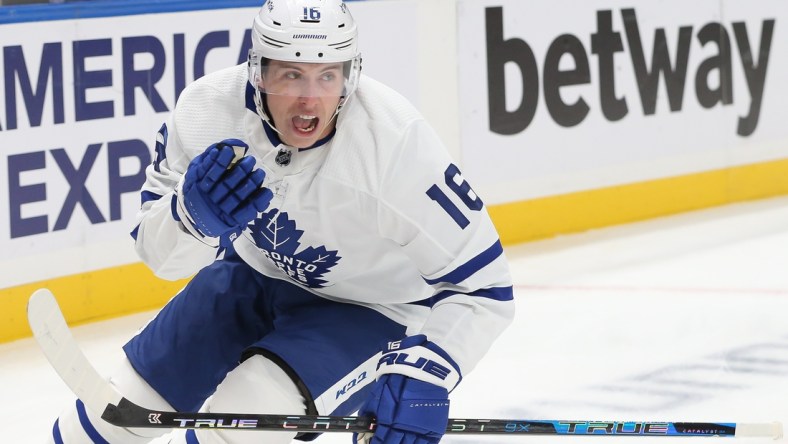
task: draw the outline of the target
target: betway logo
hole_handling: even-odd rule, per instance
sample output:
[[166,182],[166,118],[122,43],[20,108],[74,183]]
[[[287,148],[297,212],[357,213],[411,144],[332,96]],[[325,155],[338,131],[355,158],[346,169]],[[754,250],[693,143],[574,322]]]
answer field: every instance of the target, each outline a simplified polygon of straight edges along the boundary
[[[703,108],[732,105],[734,97],[744,101],[745,95],[733,91],[732,37],[734,38],[749,94],[749,111],[738,119],[737,134],[747,136],[752,135],[758,125],[775,22],[774,18],[762,21],[759,48],[751,48],[746,22],[732,22],[732,33],[720,22],[710,22],[702,25],[696,33],[693,26],[680,26],[677,32],[656,28],[650,63],[646,59],[635,9],[621,9],[621,14],[626,40],[644,115],[654,115],[662,77],[671,112],[679,112],[683,108],[685,87],[690,72],[694,72],[696,99]],[[489,123],[490,130],[498,134],[511,135],[524,131],[534,118],[539,98],[539,66],[530,45],[520,38],[503,39],[503,7],[488,7],[486,11],[486,29]],[[547,50],[542,71],[545,102],[551,118],[564,128],[580,124],[590,112],[590,107],[582,95],[573,103],[565,103],[560,92],[562,87],[591,83],[588,52],[578,37],[569,33],[555,37]],[[629,112],[629,98],[616,93],[617,70],[614,61],[616,53],[624,52],[622,33],[613,29],[612,10],[599,10],[596,17],[597,30],[591,37],[591,54],[597,55],[600,104],[603,115],[609,121],[621,121]],[[522,98],[516,110],[507,111],[504,67],[509,61],[518,65],[522,78]],[[694,35],[704,48],[710,44],[718,51],[695,66],[688,66],[691,44]],[[561,69],[558,64],[565,55],[574,61],[574,69]],[[677,35],[675,49],[669,47],[667,35]]]

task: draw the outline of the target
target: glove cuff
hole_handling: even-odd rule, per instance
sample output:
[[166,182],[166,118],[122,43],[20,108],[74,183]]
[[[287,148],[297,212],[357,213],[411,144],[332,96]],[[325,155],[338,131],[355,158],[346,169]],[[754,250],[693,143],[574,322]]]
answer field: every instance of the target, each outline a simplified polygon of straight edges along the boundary
[[[459,383],[462,377],[458,367],[439,346],[426,340],[426,335],[417,335],[400,341],[389,342],[387,348],[378,362],[377,375],[392,374],[400,374],[442,387],[451,392]],[[409,345],[415,343],[419,345]]]
[[174,197],[175,201],[173,207],[177,219],[187,232],[188,232],[194,237],[209,246],[216,247],[219,245],[219,238],[208,236],[201,232],[197,227],[190,214],[186,208],[183,199],[183,186],[184,178],[182,177],[176,187]]

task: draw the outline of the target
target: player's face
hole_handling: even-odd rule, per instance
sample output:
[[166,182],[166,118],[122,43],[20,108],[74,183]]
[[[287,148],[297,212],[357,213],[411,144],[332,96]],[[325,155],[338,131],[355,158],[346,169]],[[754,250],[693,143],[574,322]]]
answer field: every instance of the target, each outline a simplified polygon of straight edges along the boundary
[[283,142],[293,147],[304,148],[311,146],[333,130],[336,120],[332,118],[336,109],[344,89],[343,65],[339,63],[330,63],[324,64],[287,62],[271,60],[261,80],[260,88],[266,93],[269,112]]

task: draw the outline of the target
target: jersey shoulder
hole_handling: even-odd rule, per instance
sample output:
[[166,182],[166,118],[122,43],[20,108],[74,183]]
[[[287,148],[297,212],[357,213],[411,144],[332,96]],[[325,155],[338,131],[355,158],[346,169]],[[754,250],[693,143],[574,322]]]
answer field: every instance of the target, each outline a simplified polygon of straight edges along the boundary
[[231,66],[208,74],[190,83],[184,90],[179,97],[176,108],[194,101],[203,101],[213,99],[219,99],[231,97],[241,88],[242,92],[245,87],[247,80],[247,75],[246,64],[238,64],[240,65]]
[[403,158],[410,150],[418,150],[420,158],[428,158],[434,155],[442,156],[446,151],[440,140],[431,132],[431,128],[416,108],[404,97],[389,87],[369,77],[362,77],[357,93],[339,114],[336,133],[332,144],[330,153],[321,172],[323,176],[344,183],[372,196],[380,196],[382,180],[393,172],[405,168],[415,174],[419,167],[409,162],[410,166],[402,165]]
[[227,138],[236,137],[243,134],[243,117],[248,111],[245,105],[245,95],[247,80],[245,65],[235,65],[209,74],[193,82],[184,89],[177,102],[173,117],[173,121],[178,138],[186,151],[194,150],[201,151],[211,144]]
[[376,128],[397,131],[407,127],[415,121],[424,119],[423,117],[408,99],[390,87],[368,76],[362,76],[355,96],[350,103],[348,115],[349,120],[359,118],[366,120]]

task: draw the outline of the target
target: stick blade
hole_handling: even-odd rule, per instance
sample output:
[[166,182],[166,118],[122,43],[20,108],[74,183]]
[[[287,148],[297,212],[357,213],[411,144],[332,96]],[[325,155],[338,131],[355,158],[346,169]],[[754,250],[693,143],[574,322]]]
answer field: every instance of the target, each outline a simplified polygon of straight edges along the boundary
[[47,289],[39,289],[34,292],[29,299],[27,309],[28,322],[37,343],[51,365],[65,383],[90,410],[97,415],[101,415],[108,403],[116,403],[121,399],[104,378],[96,370],[88,360],[74,339],[54,295]]

